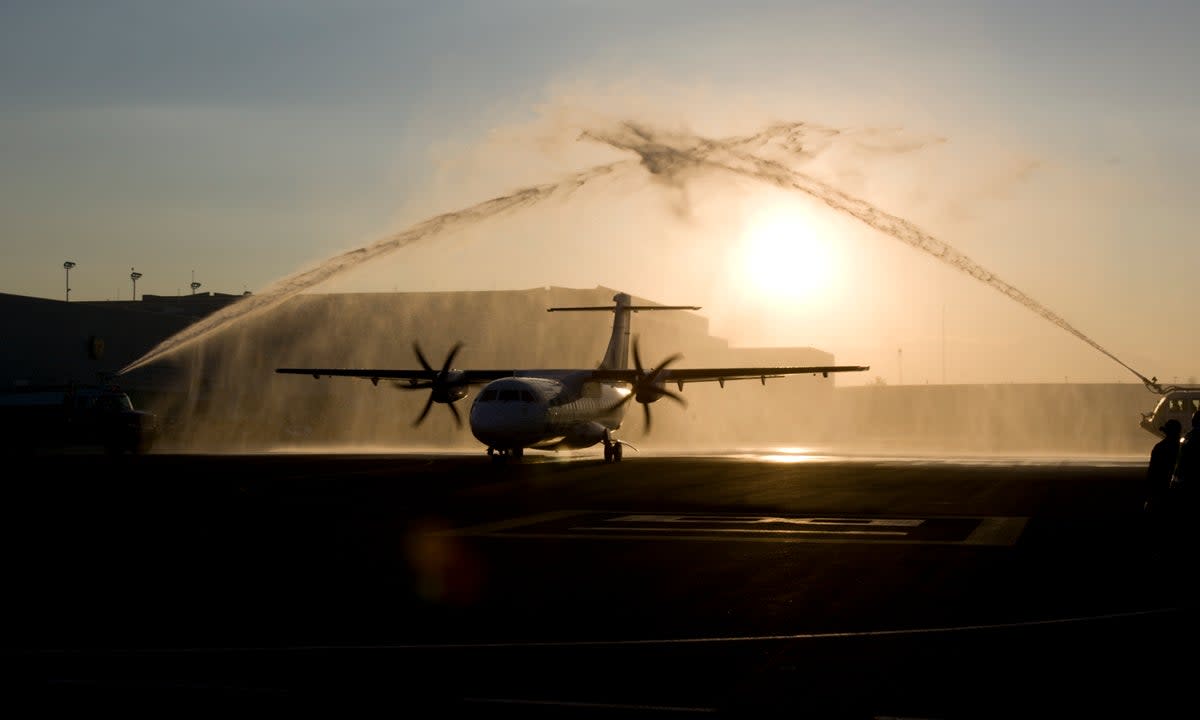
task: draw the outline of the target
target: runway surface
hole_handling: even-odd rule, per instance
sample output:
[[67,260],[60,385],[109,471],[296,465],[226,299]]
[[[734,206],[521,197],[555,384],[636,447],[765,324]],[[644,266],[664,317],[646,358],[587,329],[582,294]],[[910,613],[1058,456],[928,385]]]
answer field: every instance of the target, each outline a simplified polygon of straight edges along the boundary
[[1141,512],[1142,459],[944,459],[835,456],[789,451],[740,451],[709,455],[632,455],[612,466],[592,454],[494,464],[480,453],[175,455],[112,458],[85,454],[30,458],[6,471],[9,696],[55,705],[175,708],[202,702],[387,707],[396,712],[596,716],[724,715],[871,718],[1033,717],[1126,712],[1153,718],[1191,705],[1189,664],[1175,659],[1195,642],[1194,597],[1188,588],[1194,560],[1156,536]]

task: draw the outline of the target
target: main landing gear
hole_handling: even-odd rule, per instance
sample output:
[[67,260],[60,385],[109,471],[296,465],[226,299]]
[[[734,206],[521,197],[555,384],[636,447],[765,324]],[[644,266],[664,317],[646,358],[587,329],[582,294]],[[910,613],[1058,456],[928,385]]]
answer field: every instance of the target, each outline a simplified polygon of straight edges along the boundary
[[622,449],[623,447],[620,441],[613,440],[610,435],[606,433],[603,441],[604,455],[604,459],[606,463],[615,463],[621,461],[623,453]]
[[519,447],[513,448],[497,448],[490,446],[487,449],[487,455],[495,462],[500,462],[512,458],[519,459],[523,457],[523,448]]

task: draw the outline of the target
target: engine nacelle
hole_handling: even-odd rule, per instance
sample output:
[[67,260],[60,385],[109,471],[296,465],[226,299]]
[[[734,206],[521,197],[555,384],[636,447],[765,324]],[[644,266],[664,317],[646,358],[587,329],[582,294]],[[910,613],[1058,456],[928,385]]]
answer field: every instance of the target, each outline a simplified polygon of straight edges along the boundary
[[443,403],[453,403],[463,398],[468,394],[469,386],[465,379],[465,374],[458,370],[450,370],[441,374],[437,382],[432,389],[432,397],[434,402]]
[[603,425],[593,422],[575,426],[565,437],[562,442],[562,447],[571,448],[585,448],[593,446],[603,441],[607,430]]
[[638,386],[634,398],[637,402],[645,404],[653,403],[657,401],[666,394],[663,382]]

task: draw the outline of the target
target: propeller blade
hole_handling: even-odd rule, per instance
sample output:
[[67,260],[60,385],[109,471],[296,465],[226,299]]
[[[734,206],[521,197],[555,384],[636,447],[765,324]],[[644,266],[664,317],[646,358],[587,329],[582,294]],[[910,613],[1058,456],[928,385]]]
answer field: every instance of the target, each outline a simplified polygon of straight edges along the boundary
[[659,367],[658,369],[661,370],[683,358],[683,353],[675,353],[667,358]]
[[424,369],[428,371],[433,371],[432,367],[428,362],[421,349],[418,342],[414,341],[413,344],[413,348],[418,359]]
[[448,372],[451,368],[454,359],[463,345],[463,342],[458,342],[453,346],[445,361],[442,370],[443,373]]
[[[649,376],[652,379],[656,378],[659,373],[670,365],[679,360],[683,357],[682,353],[674,353],[656,367],[651,369]],[[641,361],[639,347],[639,339],[636,335],[633,339],[632,352],[636,369],[640,375],[647,375],[646,371]]]
[[660,388],[659,391],[661,395],[669,397],[674,400],[682,406],[687,407],[687,400],[681,395],[673,391],[664,388]]
[[681,353],[675,353],[662,362],[660,365],[653,369],[649,376],[649,381],[652,382],[656,381],[659,375],[671,364],[677,361],[683,357]]
[[457,426],[461,428],[463,423],[460,413],[454,406],[451,397],[451,383],[447,380],[454,361],[463,346],[461,341],[456,343],[447,355],[440,371],[436,371],[430,364],[417,341],[413,341],[413,348],[418,360],[425,371],[432,374],[433,378],[412,382],[406,385],[401,383],[394,383],[397,388],[408,390],[429,390],[429,395],[421,412],[414,422],[414,426],[420,425],[428,415],[436,397],[442,402],[446,404],[453,415]]
[[679,394],[659,385],[659,378],[668,367],[683,358],[682,353],[676,353],[669,356],[658,365],[647,371],[642,363],[638,336],[634,336],[632,344],[632,352],[634,364],[637,372],[637,378],[633,383],[633,389],[629,396],[609,408],[614,409],[631,399],[637,399],[639,395],[650,399],[649,403],[642,401],[645,425],[644,431],[648,433],[652,425],[649,404],[659,397],[664,396],[669,397],[681,405],[686,406],[686,400]]
[[414,427],[419,426],[424,420],[428,414],[434,402],[432,392],[428,398],[421,413],[420,414],[413,424]]

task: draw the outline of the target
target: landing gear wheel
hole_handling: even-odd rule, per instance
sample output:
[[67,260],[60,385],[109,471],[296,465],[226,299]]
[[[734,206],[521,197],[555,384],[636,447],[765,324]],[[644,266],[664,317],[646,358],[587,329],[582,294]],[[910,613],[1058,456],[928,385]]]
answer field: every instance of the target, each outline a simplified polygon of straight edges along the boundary
[[614,443],[612,447],[612,462],[619,462],[622,460],[623,452],[623,446],[619,443]]
[[605,463],[613,462],[614,452],[614,446],[610,443],[606,442],[603,447],[604,453],[604,459]]

